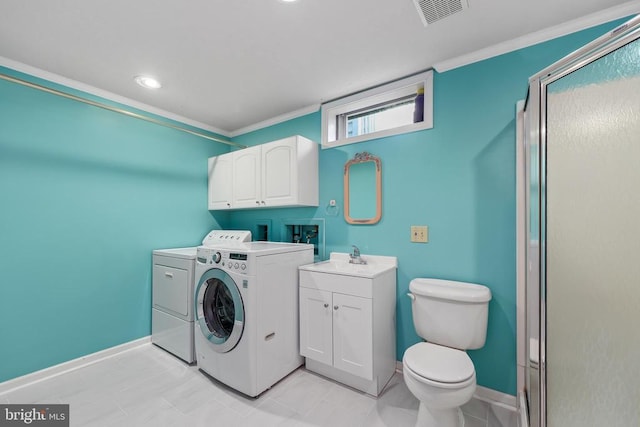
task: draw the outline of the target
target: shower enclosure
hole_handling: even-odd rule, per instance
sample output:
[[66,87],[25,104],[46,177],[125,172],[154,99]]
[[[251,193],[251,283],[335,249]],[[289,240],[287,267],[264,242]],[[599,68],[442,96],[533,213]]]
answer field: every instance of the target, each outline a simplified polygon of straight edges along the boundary
[[526,347],[525,389],[531,427],[640,426],[640,39],[640,18],[636,18],[532,77],[525,111],[526,203]]

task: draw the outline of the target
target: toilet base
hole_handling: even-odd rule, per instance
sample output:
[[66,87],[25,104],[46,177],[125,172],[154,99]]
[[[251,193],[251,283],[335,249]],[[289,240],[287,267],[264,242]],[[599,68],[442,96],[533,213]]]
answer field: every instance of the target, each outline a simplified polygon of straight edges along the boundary
[[419,406],[418,415],[416,423],[416,427],[464,427],[465,424],[464,417],[460,408],[456,407],[442,410],[432,408],[430,411],[421,401]]

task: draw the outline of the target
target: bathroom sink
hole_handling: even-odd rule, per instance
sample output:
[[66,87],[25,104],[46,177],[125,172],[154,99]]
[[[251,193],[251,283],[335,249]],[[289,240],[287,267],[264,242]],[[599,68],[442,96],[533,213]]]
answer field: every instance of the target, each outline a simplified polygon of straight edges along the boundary
[[368,278],[373,278],[391,269],[397,268],[397,257],[366,255],[361,255],[361,259],[367,264],[353,264],[349,262],[351,254],[332,252],[329,260],[299,267],[302,270],[323,273],[335,274]]

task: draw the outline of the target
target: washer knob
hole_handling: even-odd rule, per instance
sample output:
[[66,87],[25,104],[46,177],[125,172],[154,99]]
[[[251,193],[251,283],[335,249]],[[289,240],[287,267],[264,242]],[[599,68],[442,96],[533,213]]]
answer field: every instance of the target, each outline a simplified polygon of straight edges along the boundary
[[241,264],[241,269],[244,270],[246,270],[246,264],[244,263]]
[[220,262],[221,258],[221,254],[220,252],[216,252],[213,256],[213,260],[217,265]]

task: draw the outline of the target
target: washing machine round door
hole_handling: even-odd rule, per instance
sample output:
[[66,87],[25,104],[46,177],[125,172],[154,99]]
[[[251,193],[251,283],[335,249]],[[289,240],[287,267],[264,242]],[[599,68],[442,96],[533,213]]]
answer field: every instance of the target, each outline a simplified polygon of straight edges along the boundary
[[202,333],[212,345],[214,350],[221,353],[229,352],[235,347],[241,338],[244,326],[244,308],[240,292],[234,280],[225,271],[218,269],[211,269],[204,273],[199,281],[196,291],[196,320]]

